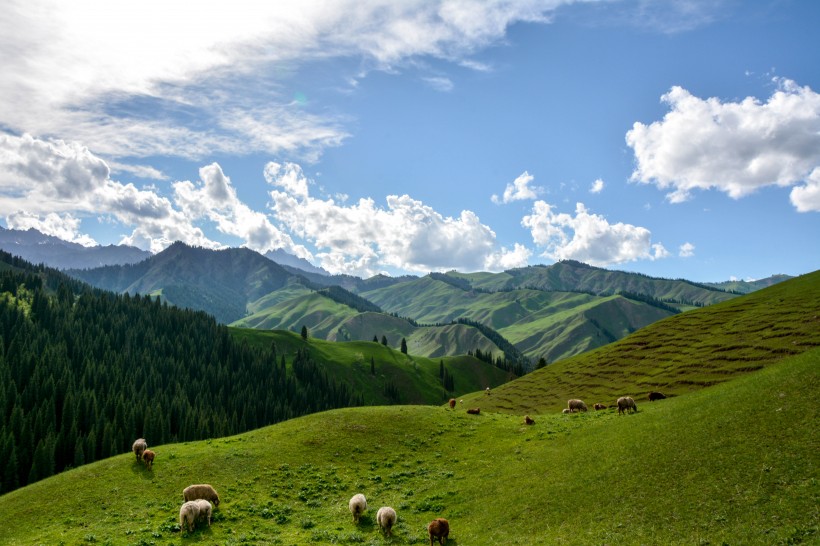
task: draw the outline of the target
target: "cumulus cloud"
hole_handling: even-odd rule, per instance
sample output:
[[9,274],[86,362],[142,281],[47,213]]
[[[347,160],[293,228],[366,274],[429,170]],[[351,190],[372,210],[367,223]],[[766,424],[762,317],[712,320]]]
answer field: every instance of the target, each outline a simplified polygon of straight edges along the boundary
[[506,185],[505,191],[501,197],[495,194],[491,196],[492,202],[496,204],[506,204],[515,201],[536,199],[543,190],[539,187],[530,187],[529,184],[534,180],[534,176],[526,171],[520,175],[511,183]]
[[590,213],[582,202],[576,204],[575,215],[554,212],[554,206],[540,200],[534,203],[532,213],[522,218],[522,225],[530,230],[534,243],[544,248],[543,256],[556,260],[572,259],[598,266],[605,266],[645,259],[653,260],[669,256],[668,251],[659,243],[651,243],[651,232],[645,228],[622,223],[610,224],[603,216]]
[[[212,4],[205,10],[194,4],[144,0],[137,11],[125,3],[95,1],[68,3],[57,0],[11,1],[5,5],[0,24],[0,58],[4,58],[4,76],[0,82],[0,122],[12,131],[56,136],[85,143],[95,152],[114,158],[171,155],[198,159],[211,152],[242,153],[256,152],[302,154],[309,161],[317,158],[324,148],[338,145],[347,135],[338,117],[318,106],[294,105],[282,86],[283,72],[331,58],[358,59],[352,81],[371,70],[397,70],[414,58],[433,58],[477,69],[482,65],[470,58],[474,52],[503,38],[508,27],[517,22],[547,22],[555,9],[574,0],[498,2],[450,0],[427,1],[343,0],[330,3],[320,0],[285,3],[244,0]],[[452,82],[439,75],[426,80],[440,89],[451,89]]]
[[799,212],[820,211],[820,168],[815,168],[807,179],[805,185],[795,187],[791,190],[790,197],[791,202]]
[[215,162],[199,169],[200,181],[199,185],[186,180],[174,183],[175,202],[190,222],[205,218],[215,223],[216,227],[220,232],[238,237],[245,241],[245,246],[261,253],[277,249],[281,249],[308,260],[313,258],[303,245],[296,245],[290,237],[272,224],[265,214],[253,210],[239,199],[229,177],[224,174],[220,165]]
[[522,265],[528,255],[526,249],[517,245],[511,250],[497,247],[495,233],[471,211],[462,211],[458,217],[447,217],[408,195],[388,195],[385,206],[378,206],[373,199],[361,199],[354,204],[342,205],[331,199],[317,199],[309,195],[310,184],[299,165],[271,163],[265,169],[266,180],[275,187],[270,193],[271,205],[277,219],[292,234],[312,243],[319,251],[316,256],[327,271],[368,276],[391,268],[422,273],[434,270],[497,270],[507,264]]
[[817,185],[815,173],[820,165],[820,95],[789,80],[779,80],[777,89],[764,104],[751,96],[739,102],[722,102],[716,98],[702,99],[694,96],[681,87],[674,87],[661,98],[671,108],[662,120],[646,125],[637,121],[626,135],[626,142],[635,151],[636,167],[631,177],[633,181],[656,184],[661,190],[668,190],[667,197],[673,204],[688,200],[695,190],[718,189],[736,200],[766,186],[794,187],[791,196],[793,205],[802,211],[820,211],[816,201]]
[[685,258],[694,256],[695,245],[687,242],[679,247],[679,256]]
[[604,185],[605,185],[603,180],[599,178],[594,181],[590,188],[590,193],[597,194],[604,190]]

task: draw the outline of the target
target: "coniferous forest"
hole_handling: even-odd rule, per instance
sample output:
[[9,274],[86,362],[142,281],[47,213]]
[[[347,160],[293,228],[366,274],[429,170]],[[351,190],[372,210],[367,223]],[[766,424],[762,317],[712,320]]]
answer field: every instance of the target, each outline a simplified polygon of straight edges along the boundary
[[147,296],[120,295],[91,288],[53,269],[33,265],[0,251],[0,493],[5,493],[69,468],[128,451],[134,439],[144,436],[151,445],[231,435],[316,411],[362,404],[362,399],[347,388],[328,379],[318,364],[300,352],[288,369],[284,354],[277,354],[276,346],[260,349],[234,340],[227,328],[205,313],[169,307]]

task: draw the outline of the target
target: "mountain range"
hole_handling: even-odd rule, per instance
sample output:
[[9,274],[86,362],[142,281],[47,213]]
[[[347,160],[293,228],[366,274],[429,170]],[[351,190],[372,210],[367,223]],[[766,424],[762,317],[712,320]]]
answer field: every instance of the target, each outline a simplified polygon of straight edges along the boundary
[[31,262],[58,268],[93,286],[118,293],[149,294],[179,307],[205,311],[222,323],[243,328],[299,331],[304,325],[313,337],[333,341],[385,339],[394,348],[404,339],[410,353],[431,358],[479,352],[522,362],[528,370],[538,361],[553,362],[605,345],[677,312],[720,302],[790,278],[782,274],[758,281],[731,281],[709,284],[603,269],[571,260],[512,269],[499,273],[431,273],[422,277],[409,275],[394,277],[379,275],[365,279],[349,275],[335,275],[278,249],[263,255],[246,248],[203,249],[176,242],[157,255],[129,246],[86,247],[32,230],[0,229],[0,248]]

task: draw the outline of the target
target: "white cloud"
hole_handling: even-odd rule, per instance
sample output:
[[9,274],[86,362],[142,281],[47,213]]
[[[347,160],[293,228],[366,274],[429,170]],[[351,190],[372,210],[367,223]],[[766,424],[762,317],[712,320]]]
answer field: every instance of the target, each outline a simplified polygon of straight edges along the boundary
[[790,80],[779,80],[777,89],[765,104],[751,97],[738,102],[721,102],[718,98],[699,99],[680,87],[674,87],[661,98],[672,108],[662,120],[645,125],[637,121],[626,135],[627,144],[635,150],[636,166],[631,178],[635,181],[656,184],[660,189],[670,190],[666,197],[674,204],[689,199],[694,190],[718,189],[737,199],[747,195],[764,186],[798,186],[792,190],[792,203],[801,210],[820,210],[812,197],[817,182],[808,178],[820,165],[820,96],[808,87],[800,87]]
[[96,241],[88,235],[79,233],[80,219],[76,218],[70,214],[59,215],[55,213],[49,213],[43,218],[37,215],[21,211],[6,216],[6,222],[9,229],[26,230],[33,228],[45,234],[60,238],[65,241],[77,243],[86,246],[97,246]]
[[[518,1],[410,0],[399,2],[384,0],[306,0],[288,3],[247,0],[210,4],[207,9],[191,3],[144,0],[137,9],[127,3],[98,0],[70,3],[55,0],[12,0],[4,5],[0,26],[0,58],[4,58],[4,75],[0,82],[0,124],[12,131],[55,136],[84,143],[95,152],[112,158],[169,155],[197,158],[213,152],[242,153],[259,152],[301,154],[308,160],[316,159],[324,147],[337,145],[348,136],[336,116],[321,109],[296,108],[282,88],[282,80],[307,63],[335,58],[357,59],[358,78],[372,69],[391,70],[414,58],[432,57],[464,66],[482,66],[469,58],[474,52],[502,39],[508,27],[516,22],[547,22],[555,9],[573,0],[526,0]],[[449,80],[432,78],[432,83],[447,88]]]
[[692,243],[687,242],[680,246],[679,251],[679,257],[690,257],[694,256],[695,247]]
[[449,78],[445,77],[438,76],[436,77],[428,77],[422,78],[429,86],[438,91],[445,92],[451,92],[454,88],[454,83]]
[[590,188],[590,193],[597,194],[603,191],[605,185],[603,180],[599,178],[594,181]]
[[533,240],[537,245],[544,248],[543,256],[556,260],[572,259],[598,266],[605,266],[644,259],[654,260],[668,256],[668,251],[659,243],[651,244],[651,232],[645,228],[621,223],[611,224],[602,216],[590,213],[582,203],[576,203],[575,217],[569,214],[553,212],[553,206],[540,200],[534,203],[531,215],[525,216],[522,220],[522,225],[530,229]]
[[434,270],[497,270],[507,263],[521,264],[528,255],[526,249],[517,244],[512,250],[497,247],[495,233],[471,211],[464,211],[456,218],[444,216],[425,204],[406,195],[388,195],[385,207],[380,207],[371,199],[361,199],[355,204],[341,205],[330,199],[322,200],[309,196],[309,182],[299,165],[270,163],[264,171],[269,183],[277,188],[270,192],[274,214],[290,233],[312,243],[319,251],[316,255],[325,269],[334,273],[346,273],[367,276],[392,268],[422,273]]
[[229,177],[225,175],[217,162],[199,169],[201,184],[195,184],[188,181],[174,182],[175,201],[189,222],[205,218],[215,223],[220,232],[238,237],[245,241],[245,246],[261,253],[281,248],[290,253],[311,261],[312,255],[301,245],[296,245],[290,237],[272,224],[266,215],[251,209],[239,199]]
[[521,200],[536,199],[543,190],[539,187],[530,187],[529,184],[534,180],[534,176],[525,171],[514,180],[511,184],[507,184],[502,197],[494,194],[491,197],[492,202],[496,204],[506,204],[515,201]]
[[807,179],[805,185],[795,187],[791,190],[790,197],[791,202],[799,212],[820,211],[820,167],[814,169]]

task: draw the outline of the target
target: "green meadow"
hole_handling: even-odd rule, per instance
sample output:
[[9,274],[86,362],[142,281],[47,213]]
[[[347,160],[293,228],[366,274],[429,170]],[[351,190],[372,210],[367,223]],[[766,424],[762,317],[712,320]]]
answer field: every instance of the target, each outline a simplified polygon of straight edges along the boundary
[[[152,446],[157,455],[153,469],[145,469],[128,453],[72,470],[0,497],[0,544],[426,544],[425,525],[436,516],[451,521],[451,545],[514,544],[804,544],[818,541],[820,435],[817,426],[819,348],[743,377],[654,404],[643,404],[637,414],[622,416],[610,411],[568,415],[555,414],[535,415],[536,424],[525,426],[519,416],[483,412],[478,416],[439,406],[405,406],[352,408],[310,415],[237,436],[183,444]],[[178,513],[185,485],[208,482],[218,490],[222,500],[210,528],[203,524],[190,533],[179,530]],[[375,522],[375,511],[382,505],[392,505],[400,516],[392,538],[382,536]],[[347,510],[348,498],[359,491],[367,496],[370,508],[357,526]]]

